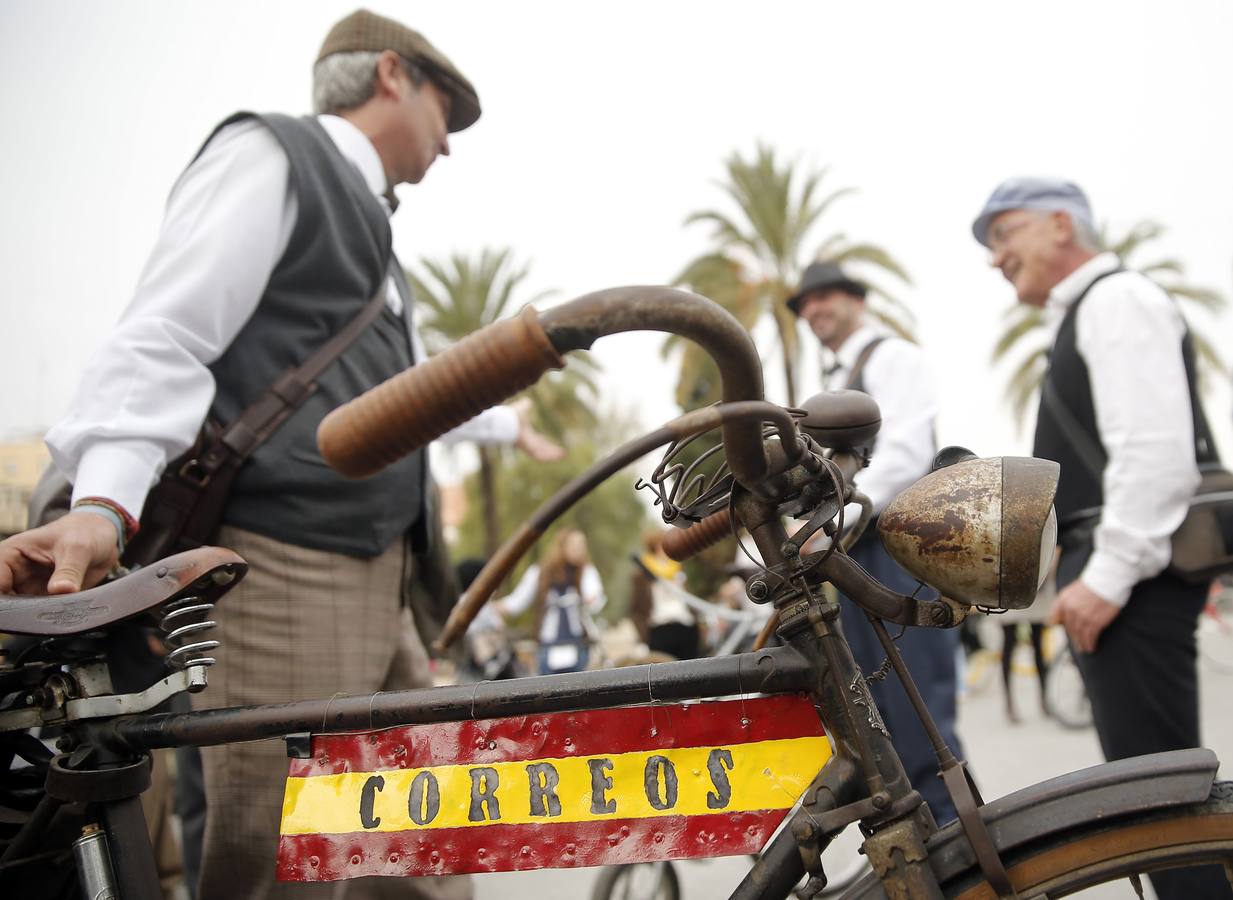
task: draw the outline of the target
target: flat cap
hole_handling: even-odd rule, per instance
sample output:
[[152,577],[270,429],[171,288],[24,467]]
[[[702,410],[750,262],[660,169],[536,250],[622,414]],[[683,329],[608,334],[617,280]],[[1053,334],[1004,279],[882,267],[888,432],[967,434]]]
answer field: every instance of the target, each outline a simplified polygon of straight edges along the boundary
[[833,289],[837,289],[856,297],[865,298],[868,290],[866,285],[847,275],[838,264],[831,262],[813,262],[805,269],[796,293],[787,299],[786,304],[795,314],[800,315],[800,301],[809,293]]
[[972,224],[972,233],[978,242],[988,247],[988,231],[993,219],[1004,212],[1017,209],[1026,209],[1067,212],[1073,220],[1085,223],[1089,230],[1095,231],[1089,202],[1083,191],[1074,183],[1057,178],[1035,177],[1018,177],[1006,180],[997,186]]
[[447,127],[449,132],[461,131],[475,122],[481,113],[478,96],[471,82],[438,50],[421,34],[392,19],[361,9],[343,18],[332,27],[324,40],[316,61],[340,52],[393,50],[405,59],[422,67],[428,77],[451,97],[451,108]]

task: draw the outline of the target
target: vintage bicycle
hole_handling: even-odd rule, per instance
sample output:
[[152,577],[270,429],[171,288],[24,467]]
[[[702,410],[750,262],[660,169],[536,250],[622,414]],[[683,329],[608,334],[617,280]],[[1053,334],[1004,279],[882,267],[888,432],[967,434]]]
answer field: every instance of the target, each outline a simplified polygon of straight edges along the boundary
[[[679,333],[706,348],[724,373],[724,402],[686,415],[626,445],[567,485],[510,538],[455,608],[441,641],[455,640],[515,562],[555,517],[592,486],[659,446],[669,447],[655,474],[665,521],[682,526],[671,554],[684,557],[740,524],[749,532],[764,565],[746,584],[750,599],[773,606],[772,624],[784,645],[727,657],[376,695],[178,714],[146,712],[167,695],[206,687],[211,607],[244,572],[243,560],[217,547],[181,554],[102,587],[58,598],[6,598],[0,602],[0,630],[34,638],[0,670],[0,745],[7,764],[1,798],[24,819],[4,835],[0,883],[47,897],[79,880],[94,897],[155,898],[159,891],[138,798],[147,783],[151,748],[285,738],[290,768],[276,862],[280,879],[307,881],[611,864],[760,852],[732,898],[783,898],[807,875],[800,897],[816,896],[826,884],[821,851],[844,829],[858,826],[873,873],[845,892],[846,897],[1054,897],[1108,880],[1170,874],[1226,889],[1233,866],[1233,788],[1216,779],[1216,754],[1199,749],[1115,762],[1056,778],[985,804],[931,722],[886,626],[953,627],[973,610],[1021,607],[1034,595],[1053,544],[1055,464],[1028,458],[978,459],[956,449],[940,453],[935,470],[891,503],[877,521],[882,541],[910,572],[942,593],[937,601],[899,595],[872,580],[843,552],[844,507],[861,504],[860,532],[870,508],[854,484],[880,423],[876,404],[860,393],[820,395],[791,411],[763,401],[760,362],[747,332],[721,308],[695,295],[653,286],[599,292],[541,314],[531,310],[485,329],[329,416],[318,434],[324,456],[344,474],[361,477],[516,392],[604,335],[641,328]],[[821,588],[830,581],[868,615],[937,752],[939,770],[957,804],[959,820],[940,830],[909,783],[843,635],[838,608]],[[138,694],[116,694],[107,675],[104,640],[117,622],[156,613],[170,643],[168,676]],[[723,461],[711,474],[676,461],[680,447],[693,436],[719,428]],[[824,550],[802,553],[804,542],[820,532],[833,538]],[[28,732],[55,728],[58,753]],[[787,515],[808,523],[789,538],[782,524]]]

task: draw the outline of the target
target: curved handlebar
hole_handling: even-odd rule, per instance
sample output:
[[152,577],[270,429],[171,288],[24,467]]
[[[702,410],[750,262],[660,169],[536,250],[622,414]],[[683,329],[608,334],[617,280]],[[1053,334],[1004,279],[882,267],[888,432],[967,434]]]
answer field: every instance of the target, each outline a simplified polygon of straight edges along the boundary
[[491,324],[421,364],[408,369],[328,414],[318,428],[317,439],[323,457],[329,465],[350,478],[370,476],[403,456],[422,447],[476,415],[534,384],[549,369],[560,369],[565,363],[540,325],[537,312],[529,306],[516,317]]
[[663,534],[662,549],[667,556],[677,562],[684,562],[733,533],[732,517],[730,509],[724,508],[683,529],[672,529]]
[[[697,342],[717,362],[723,377],[723,400],[729,402],[764,399],[761,365],[749,333],[723,308],[701,296],[670,288],[651,286],[619,288],[592,293],[539,315],[529,307],[517,317],[490,325],[422,364],[414,366],[330,413],[318,428],[318,445],[326,462],[345,475],[358,478],[370,475],[478,414],[535,383],[547,370],[564,366],[562,353],[588,348],[598,337],[635,330],[655,330],[677,334]],[[753,486],[766,474],[767,464],[759,423],[750,419],[724,423],[724,441],[730,469],[740,482]]]

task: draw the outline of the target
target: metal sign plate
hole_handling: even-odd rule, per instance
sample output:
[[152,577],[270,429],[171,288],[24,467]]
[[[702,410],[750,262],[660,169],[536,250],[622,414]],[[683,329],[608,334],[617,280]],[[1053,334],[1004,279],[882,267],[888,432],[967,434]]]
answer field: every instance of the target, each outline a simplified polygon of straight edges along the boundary
[[291,759],[282,814],[277,871],[283,881],[325,881],[373,875],[416,876],[617,864],[662,859],[708,857],[757,852],[831,755],[810,699],[798,694],[678,705],[654,705],[404,727],[363,734],[314,736],[311,759]]

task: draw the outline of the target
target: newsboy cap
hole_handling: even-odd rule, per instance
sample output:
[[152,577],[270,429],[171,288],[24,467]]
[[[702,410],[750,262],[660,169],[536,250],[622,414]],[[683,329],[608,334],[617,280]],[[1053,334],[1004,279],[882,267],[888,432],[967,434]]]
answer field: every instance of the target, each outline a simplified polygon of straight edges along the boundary
[[340,20],[331,28],[322,45],[316,63],[338,52],[393,50],[405,59],[422,67],[426,76],[451,97],[451,108],[447,127],[449,132],[461,131],[475,122],[481,113],[478,96],[472,84],[449,60],[418,32],[394,20],[363,9],[359,9]]
[[988,247],[988,231],[992,220],[1005,211],[1019,209],[1029,209],[1045,211],[1063,211],[1069,214],[1074,221],[1085,223],[1089,230],[1094,231],[1090,205],[1083,191],[1074,183],[1060,179],[1040,177],[1018,177],[1006,180],[995,189],[972,224],[972,233],[978,242]]
[[805,269],[796,293],[787,299],[786,304],[795,314],[800,315],[799,305],[806,295],[813,292],[837,289],[857,297],[864,299],[868,290],[866,285],[846,275],[838,264],[831,262],[813,262]]

